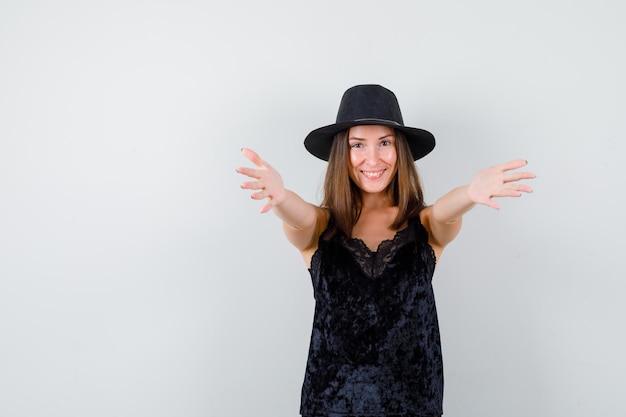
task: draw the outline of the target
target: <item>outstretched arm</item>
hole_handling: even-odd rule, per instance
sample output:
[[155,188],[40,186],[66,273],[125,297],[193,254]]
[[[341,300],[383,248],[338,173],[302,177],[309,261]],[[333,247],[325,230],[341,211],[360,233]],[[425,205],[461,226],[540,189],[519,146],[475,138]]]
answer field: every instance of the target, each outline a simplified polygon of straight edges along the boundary
[[255,180],[241,183],[243,189],[253,190],[251,197],[256,200],[263,200],[267,199],[267,203],[261,208],[261,213],[265,213],[271,210],[283,221],[283,227],[288,240],[297,248],[302,251],[308,248],[317,241],[321,228],[323,229],[326,217],[323,209],[307,202],[293,192],[285,188],[281,175],[269,164],[260,158],[258,154],[249,149],[243,148],[241,153],[255,165],[255,168],[239,167],[236,171]]
[[493,199],[499,197],[520,197],[523,192],[528,193],[532,192],[532,187],[519,182],[520,180],[536,178],[532,172],[510,172],[526,165],[527,161],[519,159],[511,161],[505,164],[495,166],[479,171],[469,184],[452,190],[426,209],[422,215],[422,220],[429,231],[432,242],[441,250],[456,237],[460,229],[462,216],[477,204],[481,204],[499,210],[499,204]]

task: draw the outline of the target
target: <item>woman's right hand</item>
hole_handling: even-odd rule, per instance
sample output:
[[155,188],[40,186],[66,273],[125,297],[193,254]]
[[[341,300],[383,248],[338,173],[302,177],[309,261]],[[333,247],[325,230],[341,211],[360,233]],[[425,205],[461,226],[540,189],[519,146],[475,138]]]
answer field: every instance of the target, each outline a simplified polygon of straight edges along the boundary
[[241,188],[256,191],[251,194],[251,199],[259,200],[268,199],[267,203],[261,208],[261,213],[265,213],[271,210],[275,206],[283,202],[286,197],[286,190],[281,175],[270,165],[259,157],[259,155],[250,149],[242,148],[242,154],[254,164],[257,168],[239,167],[235,170],[241,174],[256,180],[241,183]]

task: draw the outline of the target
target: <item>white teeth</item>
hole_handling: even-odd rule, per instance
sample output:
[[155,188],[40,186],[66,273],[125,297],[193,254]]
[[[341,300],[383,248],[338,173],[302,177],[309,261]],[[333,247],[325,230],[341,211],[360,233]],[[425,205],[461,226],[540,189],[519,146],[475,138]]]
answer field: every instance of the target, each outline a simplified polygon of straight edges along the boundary
[[381,170],[381,171],[372,172],[366,171],[360,171],[369,179],[376,179],[381,177],[384,171],[385,170]]

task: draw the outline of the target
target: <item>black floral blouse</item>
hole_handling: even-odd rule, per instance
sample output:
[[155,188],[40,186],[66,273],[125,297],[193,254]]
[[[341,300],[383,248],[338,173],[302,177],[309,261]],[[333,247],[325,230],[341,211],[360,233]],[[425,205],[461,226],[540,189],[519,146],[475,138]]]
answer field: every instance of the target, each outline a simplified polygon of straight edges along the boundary
[[310,347],[302,393],[300,414],[307,417],[429,417],[442,415],[443,385],[443,371],[440,338],[434,295],[431,283],[436,261],[433,250],[429,244],[427,232],[417,217],[410,220],[406,228],[396,233],[394,238],[381,243],[374,253],[359,239],[343,239],[336,236],[328,241],[322,234],[318,249],[312,258],[310,271],[316,304]]

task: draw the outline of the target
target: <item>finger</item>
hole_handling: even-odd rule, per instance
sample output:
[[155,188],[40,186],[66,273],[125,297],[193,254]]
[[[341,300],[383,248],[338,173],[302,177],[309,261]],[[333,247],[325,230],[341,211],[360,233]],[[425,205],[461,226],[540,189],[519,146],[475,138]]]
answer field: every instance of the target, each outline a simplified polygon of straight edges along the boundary
[[499,204],[495,201],[491,199],[489,199],[480,203],[483,204],[489,207],[494,209],[499,210],[500,208]]
[[496,192],[491,196],[496,197],[520,197],[523,192],[528,193],[532,193],[532,188],[524,184],[510,184],[505,186],[504,186],[497,192]]
[[260,181],[255,181],[251,182],[245,182],[241,184],[241,188],[245,189],[256,190],[260,190],[264,189],[264,184]]
[[505,180],[502,185],[502,189],[509,190],[524,191],[522,192],[528,193],[532,193],[533,189],[527,184],[519,182],[516,182],[516,180]]
[[517,190],[511,189],[503,189],[498,192],[493,194],[492,197],[519,197],[521,196],[521,192]]
[[259,170],[253,168],[241,167],[236,168],[236,172],[249,177],[259,179],[261,176]]
[[520,192],[531,193],[533,192],[532,188],[529,186],[525,184],[515,184],[513,189]]
[[526,179],[533,179],[537,176],[534,173],[530,172],[515,172],[513,173],[509,173],[505,174],[504,179],[505,183],[518,181]]
[[517,197],[522,196],[518,186],[520,184],[506,184],[497,188],[492,191],[491,197]]
[[262,191],[256,192],[252,194],[251,193],[251,198],[257,200],[261,200],[272,196],[267,191],[263,189]]
[[528,164],[527,160],[523,159],[515,159],[501,165],[501,169],[504,171],[508,171],[520,168]]
[[267,164],[262,160],[258,154],[250,149],[246,148],[242,148],[242,154],[253,163],[258,167],[265,167]]
[[273,206],[270,200],[266,205],[261,208],[260,212],[262,213],[266,213],[270,211],[273,207]]
[[498,203],[493,200],[492,197],[496,197],[496,195],[478,197],[473,201],[477,204],[484,205],[495,209],[499,209],[499,207]]

